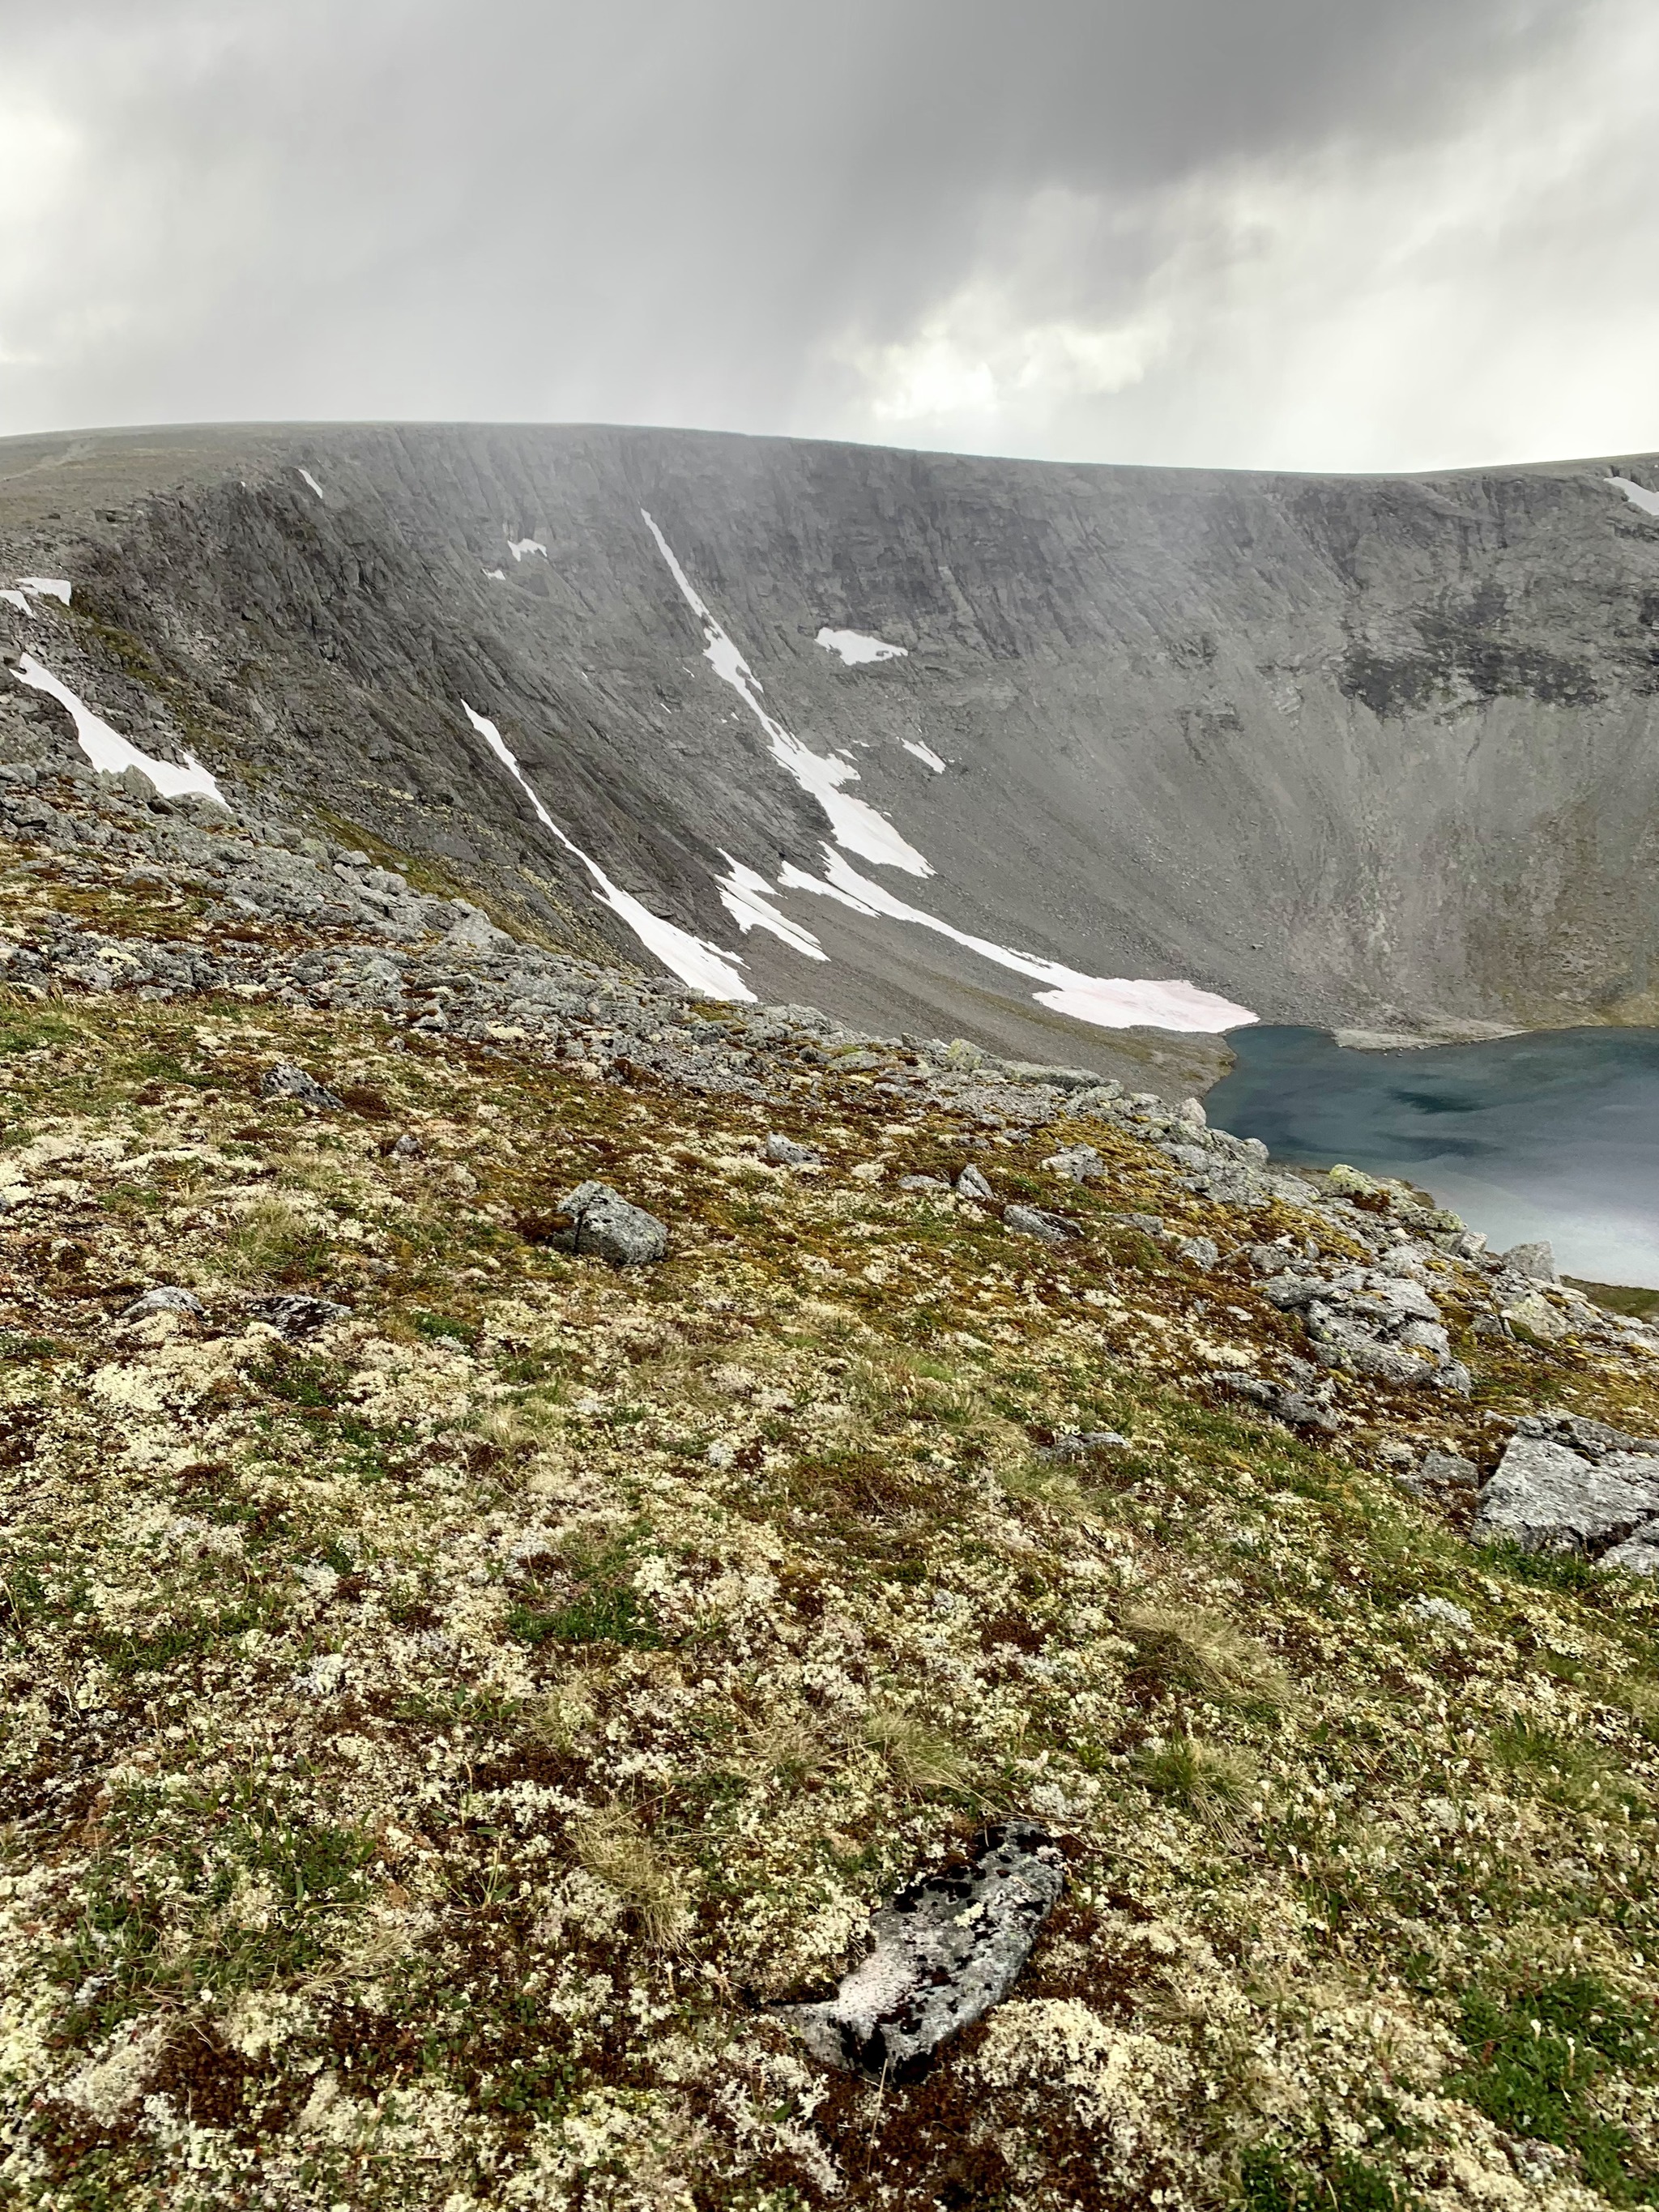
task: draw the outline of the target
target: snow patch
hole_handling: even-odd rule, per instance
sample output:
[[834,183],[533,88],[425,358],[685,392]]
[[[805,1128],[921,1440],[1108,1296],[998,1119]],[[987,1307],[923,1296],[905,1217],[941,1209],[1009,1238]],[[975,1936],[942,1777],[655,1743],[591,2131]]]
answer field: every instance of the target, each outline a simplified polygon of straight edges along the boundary
[[27,617],[32,617],[33,611],[27,598],[20,589],[0,588],[0,600],[13,606]]
[[319,500],[325,500],[325,494],[315,477],[307,469],[301,467],[298,471],[303,480]]
[[719,950],[651,912],[643,903],[616,885],[601,867],[566,835],[545,808],[492,720],[477,713],[463,700],[464,710],[473,727],[526,793],[542,824],[586,868],[597,885],[596,896],[622,919],[647,948],[692,988],[716,999],[752,1001],[756,996]]
[[71,714],[80,746],[97,771],[117,775],[131,766],[143,770],[163,797],[198,792],[222,805],[228,805],[214,776],[187,750],[185,769],[146,755],[94,713],[64,684],[29,654],[25,654],[14,672],[19,681],[58,700]]
[[838,654],[844,665],[853,666],[866,665],[899,657],[908,657],[908,649],[870,635],[848,629],[837,630],[824,626],[817,634],[816,642],[826,650]]
[[763,877],[721,850],[729,872],[726,877],[715,878],[721,900],[745,934],[758,927],[769,931],[790,946],[813,959],[823,961],[829,958],[812,933],[787,918],[772,902],[774,890]]
[[506,580],[506,573],[501,567],[485,572],[487,578],[495,580]]
[[71,585],[68,580],[40,577],[20,577],[17,581],[22,590],[33,595],[54,598],[68,607],[71,600]]
[[544,560],[548,558],[547,548],[533,538],[514,539],[508,536],[507,549],[517,563],[531,555],[540,556]]
[[945,773],[946,763],[924,744],[902,739],[903,749],[936,773]]
[[1610,476],[1602,480],[1623,492],[1630,502],[1648,514],[1659,516],[1659,492],[1651,491],[1630,479],[1619,476]]
[[786,864],[779,876],[780,886],[831,897],[858,912],[909,922],[944,936],[995,963],[1048,987],[1032,994],[1036,1001],[1094,1026],[1114,1029],[1144,1025],[1182,1032],[1212,1034],[1257,1022],[1255,1013],[1182,980],[1148,981],[1092,977],[1042,957],[1025,954],[964,933],[893,896],[884,886],[857,873],[838,853],[826,844],[824,878],[814,878],[793,864]]
[[642,517],[686,602],[704,628],[706,658],[716,674],[733,689],[765,732],[773,758],[822,806],[837,844],[866,860],[926,878],[934,872],[930,862],[908,842],[892,823],[865,801],[848,796],[841,787],[860,780],[856,767],[838,755],[815,754],[766,712],[758,696],[763,689],[732,640],[702,600],[650,514],[642,509]]

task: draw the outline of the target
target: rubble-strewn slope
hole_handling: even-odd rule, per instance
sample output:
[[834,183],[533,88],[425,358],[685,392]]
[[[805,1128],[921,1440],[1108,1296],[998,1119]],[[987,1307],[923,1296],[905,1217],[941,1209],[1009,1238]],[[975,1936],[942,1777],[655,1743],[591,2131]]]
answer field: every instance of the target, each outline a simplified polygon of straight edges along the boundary
[[[575,909],[630,950],[622,922],[593,905],[590,875],[481,740],[465,710],[495,720],[549,815],[627,894],[743,961],[760,1000],[812,1000],[866,1029],[967,1031],[1002,1050],[1121,1073],[1110,1036],[1076,1022],[962,936],[1111,980],[1182,977],[1266,1017],[1382,1030],[1650,1014],[1655,916],[1626,887],[1652,875],[1659,803],[1653,727],[1659,520],[1610,483],[1606,461],[1409,480],[1305,478],[1052,465],[678,433],[593,428],[320,428],[12,441],[0,452],[0,565],[73,580],[72,606],[37,611],[86,653],[103,707],[167,704],[208,759],[459,872],[459,883],[552,927]],[[953,932],[837,902],[823,891],[829,784],[881,814],[932,876],[880,865],[844,841],[839,858]],[[793,868],[820,886],[783,893],[789,924],[820,938],[826,963],[758,925],[745,934],[718,891],[734,860],[766,886]],[[819,633],[880,638],[902,653],[849,665]]]
[[[1399,1188],[1290,1176],[1188,1109],[952,1048],[853,1036],[804,1008],[728,1009],[499,937],[479,915],[262,824],[152,806],[127,786],[33,771],[3,779],[0,1007],[0,1525],[4,1685],[0,2171],[11,2199],[43,2207],[650,2208],[1251,2206],[1595,2207],[1659,2195],[1659,2055],[1652,1998],[1659,1581],[1595,1564],[1637,1530],[1499,1525],[1528,1471],[1655,1463],[1659,1335],[1486,1256],[1459,1224]],[[919,2078],[865,2083],[823,2063],[790,2021],[859,1960],[872,1910],[1013,1820],[1059,1844],[1066,1883],[1012,1991]],[[598,1181],[667,1225],[666,1258],[624,1270],[569,1251],[565,1198]],[[302,911],[283,919],[236,893],[254,872]]]

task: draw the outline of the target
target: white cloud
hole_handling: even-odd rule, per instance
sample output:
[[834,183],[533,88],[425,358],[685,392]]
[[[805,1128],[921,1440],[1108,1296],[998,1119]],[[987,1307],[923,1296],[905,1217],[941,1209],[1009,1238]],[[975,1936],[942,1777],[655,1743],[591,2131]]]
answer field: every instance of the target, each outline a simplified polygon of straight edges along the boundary
[[1659,235],[1659,166],[1652,158],[1659,83],[1659,15],[1623,0],[1589,9],[1575,49],[1492,87],[1437,143],[1379,149],[1339,143],[1293,162],[1263,158],[1192,176],[1128,206],[1046,189],[994,226],[973,278],[885,343],[844,334],[811,388],[819,406],[842,379],[830,426],[836,434],[1048,457],[1298,469],[1401,469],[1642,450],[1659,445],[1659,289],[1648,280]]

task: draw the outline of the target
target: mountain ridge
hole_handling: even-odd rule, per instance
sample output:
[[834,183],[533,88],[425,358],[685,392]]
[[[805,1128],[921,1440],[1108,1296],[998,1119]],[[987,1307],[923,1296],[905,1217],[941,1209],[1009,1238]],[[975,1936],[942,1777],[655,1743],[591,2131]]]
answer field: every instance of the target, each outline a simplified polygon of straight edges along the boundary
[[[0,562],[79,570],[67,623],[100,680],[131,680],[138,659],[191,695],[202,740],[302,809],[319,805],[553,927],[578,915],[624,957],[647,957],[465,720],[469,708],[498,725],[543,809],[615,886],[726,957],[762,1000],[811,998],[866,1027],[969,1032],[997,1048],[1066,1060],[1162,1048],[1046,1008],[963,938],[1089,978],[1184,978],[1237,1011],[1357,1030],[1451,1034],[1650,1013],[1653,920],[1622,888],[1648,868],[1659,825],[1650,738],[1659,526],[1606,481],[1612,471],[1655,472],[1644,458],[1376,478],[1025,462],[621,426],[367,426],[164,429],[9,441],[0,448]],[[838,848],[822,792],[846,768],[839,789],[887,820],[934,875],[850,865],[955,936],[834,897],[824,862]],[[805,786],[708,659],[707,633],[653,541],[646,514],[779,725],[817,764]],[[720,890],[732,861],[767,881],[795,872],[780,908],[828,957],[735,920]],[[902,654],[850,667],[817,641],[825,629],[883,637]]]

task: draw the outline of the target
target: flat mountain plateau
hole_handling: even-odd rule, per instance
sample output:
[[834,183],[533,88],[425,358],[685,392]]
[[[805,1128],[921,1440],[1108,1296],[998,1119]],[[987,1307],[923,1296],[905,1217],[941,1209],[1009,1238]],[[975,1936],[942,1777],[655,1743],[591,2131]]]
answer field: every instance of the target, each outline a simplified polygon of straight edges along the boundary
[[[1032,470],[642,432],[130,433],[6,451],[0,784],[0,2196],[41,2212],[802,2212],[865,2206],[899,2212],[1583,2212],[1659,2202],[1659,1329],[1557,1279],[1547,1247],[1502,1254],[1415,1190],[1346,1169],[1288,1174],[1192,1097],[1227,1057],[1216,1030],[1097,1018],[1249,1010],[1440,1028],[1629,1014],[1646,990],[1642,902],[1613,886],[1646,836],[1638,584],[1654,526],[1593,467],[1390,488]],[[1587,671],[1581,684],[1376,612],[1443,590],[1454,540]],[[1388,809],[1322,815],[1363,737],[1369,790],[1420,828],[1455,754],[1473,824],[1437,932],[1387,871]],[[1249,724],[1280,763],[1229,780],[1178,716],[1295,631],[1306,710]],[[1213,647],[1176,655],[1207,537]],[[1113,721],[1117,668],[1158,707]],[[820,627],[905,648],[848,661]],[[1515,964],[1485,967],[1511,902]]]
[[[145,750],[192,748],[214,772],[308,815],[313,830],[383,841],[562,945],[653,961],[617,892],[706,948],[760,1001],[808,1001],[879,1033],[963,1034],[1015,1056],[1083,1064],[1182,1096],[1191,1073],[1159,1071],[1172,1027],[1203,1035],[1243,1017],[1434,1036],[1652,1016],[1659,748],[1654,746],[1659,544],[1650,458],[1410,478],[1328,478],[1031,464],[678,432],[607,428],[365,427],[106,432],[0,443],[0,564],[73,583],[71,605],[23,595],[18,641]],[[1185,1020],[1158,1004],[1085,987],[1179,979],[1200,994]]]

